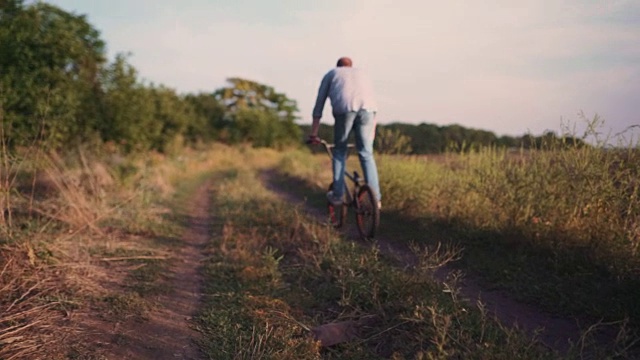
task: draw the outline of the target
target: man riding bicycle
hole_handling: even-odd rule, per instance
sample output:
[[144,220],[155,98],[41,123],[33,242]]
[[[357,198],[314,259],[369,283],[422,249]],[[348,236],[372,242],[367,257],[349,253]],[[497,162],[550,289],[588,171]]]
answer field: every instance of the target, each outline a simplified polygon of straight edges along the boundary
[[373,142],[375,137],[376,123],[375,116],[377,111],[377,107],[371,82],[363,71],[353,67],[351,58],[343,57],[337,61],[337,66],[324,75],[320,85],[313,113],[313,120],[309,142],[319,142],[318,133],[320,121],[327,97],[330,99],[335,120],[334,129],[334,143],[332,167],[334,185],[333,190],[327,193],[328,200],[334,205],[342,205],[345,187],[344,178],[347,149],[347,142],[350,134],[353,129],[359,158],[364,174],[365,180],[375,193],[378,201],[378,208],[381,208],[381,196],[376,163],[373,154]]

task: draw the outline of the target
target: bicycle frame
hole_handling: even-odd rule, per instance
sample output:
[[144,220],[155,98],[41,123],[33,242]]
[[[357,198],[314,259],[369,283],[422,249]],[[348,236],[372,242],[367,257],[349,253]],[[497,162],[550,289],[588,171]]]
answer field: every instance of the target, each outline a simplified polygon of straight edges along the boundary
[[[347,182],[345,180],[345,195],[347,199],[346,205],[353,205],[357,208],[356,195],[364,181],[360,176],[357,171],[354,170],[352,174],[345,169],[345,177],[352,181],[354,185],[353,193],[349,189]],[[320,142],[329,156],[332,161],[333,159],[333,153],[332,151],[335,146],[334,144],[329,144],[324,140],[320,140]],[[347,144],[347,150],[346,157],[348,160],[349,153],[349,149],[355,148],[355,144]]]
[[[345,199],[342,205],[337,206],[328,201],[328,208],[331,222],[334,227],[339,228],[344,224],[347,208],[351,207],[355,209],[356,221],[360,234],[363,239],[373,239],[380,220],[380,212],[376,202],[376,198],[375,194],[362,177],[355,170],[351,172],[345,169],[344,175],[345,177]],[[334,145],[316,137],[306,142],[309,144],[322,144],[332,161],[334,158],[333,153]],[[350,155],[349,150],[356,147],[352,144],[348,144],[347,147],[346,159]],[[353,184],[353,188],[350,192],[346,179],[349,179]],[[333,182],[328,189],[332,190]],[[341,209],[336,212],[336,208]]]

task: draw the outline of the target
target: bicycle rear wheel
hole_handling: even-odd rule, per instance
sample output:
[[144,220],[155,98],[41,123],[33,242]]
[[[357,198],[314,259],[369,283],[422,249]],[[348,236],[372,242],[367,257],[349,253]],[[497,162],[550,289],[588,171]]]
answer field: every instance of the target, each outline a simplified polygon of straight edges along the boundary
[[363,239],[372,239],[375,235],[377,229],[379,225],[380,215],[376,197],[373,191],[369,186],[365,184],[360,189],[357,196],[356,217],[357,226],[360,234]]
[[[336,206],[327,200],[327,204],[329,219],[331,223],[334,228],[341,228],[344,224],[346,218],[347,210],[347,205]],[[329,191],[333,191],[333,182],[329,187]]]

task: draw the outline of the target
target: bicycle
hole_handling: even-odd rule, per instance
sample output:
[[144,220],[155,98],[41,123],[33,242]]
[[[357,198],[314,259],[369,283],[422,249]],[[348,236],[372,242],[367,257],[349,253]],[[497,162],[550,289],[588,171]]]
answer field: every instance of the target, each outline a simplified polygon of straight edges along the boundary
[[[347,214],[347,209],[350,207],[355,210],[356,222],[360,236],[364,239],[371,239],[375,236],[380,220],[380,211],[376,196],[373,191],[360,176],[357,171],[350,172],[345,169],[345,189],[343,197],[343,204],[336,206],[327,200],[327,205],[330,222],[334,228],[340,228],[344,225]],[[316,138],[316,141],[308,140],[306,144],[321,144],[324,148],[331,159],[333,159],[333,149],[336,145],[327,143],[324,139]],[[353,186],[350,190],[346,179],[350,180]],[[332,191],[334,186],[333,181],[329,186],[328,191]],[[355,148],[354,144],[348,144],[348,149]],[[347,151],[347,158],[351,152]]]

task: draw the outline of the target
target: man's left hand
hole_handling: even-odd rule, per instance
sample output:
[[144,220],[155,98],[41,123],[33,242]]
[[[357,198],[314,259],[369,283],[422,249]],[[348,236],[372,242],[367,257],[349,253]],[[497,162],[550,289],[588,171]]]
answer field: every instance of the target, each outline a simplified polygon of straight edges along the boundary
[[309,136],[306,142],[308,144],[319,144],[321,143],[321,139],[316,135],[309,135]]

